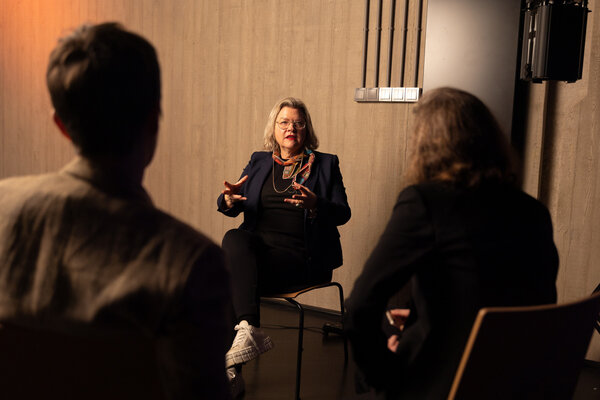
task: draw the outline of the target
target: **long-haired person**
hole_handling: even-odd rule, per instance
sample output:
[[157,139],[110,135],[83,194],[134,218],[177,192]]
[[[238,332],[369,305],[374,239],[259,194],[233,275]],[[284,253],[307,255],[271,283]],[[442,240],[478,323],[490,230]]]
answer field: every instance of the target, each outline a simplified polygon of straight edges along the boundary
[[[400,193],[387,226],[358,279],[348,300],[346,328],[353,347],[355,359],[367,384],[385,394],[387,399],[439,399],[446,398],[477,312],[481,307],[528,305],[556,302],[555,282],[558,265],[550,214],[540,202],[521,191],[516,185],[509,144],[487,107],[473,95],[456,89],[440,88],[426,93],[415,108],[415,125],[411,140],[411,153],[406,175],[407,187]],[[413,301],[408,309],[392,310],[392,319],[401,332],[388,338],[382,331],[382,321],[389,298],[410,281]]]
[[222,245],[231,267],[234,309],[237,320],[235,340],[225,358],[230,377],[236,377],[233,367],[245,363],[272,347],[272,342],[260,328],[259,297],[261,293],[286,290],[302,285],[330,281],[333,270],[342,264],[342,253],[337,226],[347,223],[351,215],[337,156],[316,151],[318,142],[307,107],[301,100],[290,97],[277,102],[271,111],[264,132],[264,146],[267,151],[255,152],[236,183],[223,182],[225,187],[218,199],[218,211],[233,218],[243,212],[244,221],[239,228],[228,231],[224,236]]

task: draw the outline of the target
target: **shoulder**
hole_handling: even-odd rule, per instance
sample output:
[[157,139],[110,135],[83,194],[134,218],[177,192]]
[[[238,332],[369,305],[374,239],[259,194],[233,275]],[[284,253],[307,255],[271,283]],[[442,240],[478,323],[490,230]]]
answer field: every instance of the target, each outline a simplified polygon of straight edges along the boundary
[[11,177],[0,180],[0,190],[12,189],[11,190],[27,191],[31,189],[40,189],[40,186],[51,185],[61,178],[58,173],[47,173],[49,174],[32,175]]
[[321,168],[328,170],[332,170],[338,168],[339,170],[339,160],[337,155],[333,154],[325,153],[314,151],[315,157],[315,165]]
[[141,213],[140,218],[146,218],[156,221],[154,233],[159,241],[165,242],[175,249],[173,253],[181,252],[196,253],[212,247],[218,247],[211,239],[190,225],[153,206],[148,206],[145,211]]
[[[174,255],[188,246],[195,249],[202,249],[212,245],[212,241],[204,235],[185,223],[157,208],[150,202],[111,195],[98,189],[85,180],[76,178],[64,173],[56,172],[45,174],[10,178],[0,181],[0,201],[3,213],[17,215],[25,213],[31,218],[56,220],[55,223],[84,224],[91,226],[99,226],[114,232],[127,232],[140,242],[149,245],[156,244],[159,248],[168,244],[167,248],[180,249],[173,251]],[[73,215],[85,215],[85,221],[76,221],[69,219]]]
[[318,160],[323,161],[334,162],[338,160],[338,156],[334,154],[320,152],[318,151],[313,151],[315,155],[315,159]]
[[421,183],[408,186],[401,190],[399,195],[399,199],[408,198],[420,198],[433,196],[440,195],[448,195],[452,188],[438,183]]
[[272,161],[272,153],[265,151],[257,151],[252,154],[242,174],[253,176],[256,172],[262,169],[267,165],[270,165]]
[[405,188],[406,191],[419,193],[424,196],[431,195],[450,195],[454,193],[458,192],[458,189],[451,185],[446,183],[438,182],[426,182],[412,185]]
[[399,194],[394,208],[406,208],[407,206],[421,208],[432,208],[434,209],[443,208],[454,202],[454,198],[458,197],[458,191],[450,185],[437,182],[428,182],[406,186]]
[[522,210],[522,214],[529,216],[536,215],[539,217],[550,219],[550,213],[547,207],[542,202],[528,194],[519,188],[508,185],[502,185],[498,192],[494,193],[494,197],[498,203],[501,202],[509,209],[518,212],[518,210]]
[[453,198],[461,198],[477,195],[482,191],[478,188],[467,188],[457,187],[452,184],[444,182],[426,182],[417,184],[406,187],[400,194],[400,196],[409,197],[418,197],[426,201],[432,201],[439,200],[443,202]]
[[7,178],[0,181],[0,203],[4,212],[11,212],[11,206],[18,210],[23,209],[26,204],[29,207],[35,207],[42,204],[52,202],[54,198],[62,199],[68,197],[70,193],[79,189],[78,186],[71,182],[59,173],[46,173],[48,174],[33,175]]
[[[139,210],[133,221],[137,228],[130,231],[130,237],[133,242],[132,247],[137,247],[140,252],[140,256],[147,268],[158,272],[164,282],[158,284],[168,292],[172,292],[177,287],[187,281],[192,270],[200,268],[202,277],[206,274],[220,274],[225,273],[224,255],[222,249],[209,238],[195,228],[163,211],[150,205]],[[220,287],[222,283],[212,282],[216,287]]]
[[161,262],[169,264],[168,274],[171,285],[187,280],[192,271],[196,271],[195,275],[203,282],[201,286],[209,285],[214,289],[224,290],[228,285],[228,275],[225,265],[225,257],[221,248],[209,238],[188,224],[160,210],[155,208],[149,212],[153,213],[158,222],[155,227],[159,229],[153,233],[149,239],[154,245],[155,251],[160,254]]
[[519,188],[509,184],[491,182],[470,188],[456,187],[447,183],[435,182],[429,182],[410,186],[400,193],[399,199],[418,199],[428,207],[445,210],[453,208],[457,204],[462,204],[471,209],[484,209],[503,210],[518,213],[526,213],[537,212],[548,213],[547,208],[539,201],[526,193]]
[[266,151],[258,151],[251,154],[251,162],[259,162],[263,160],[270,159],[272,158],[272,152]]
[[424,187],[421,183],[417,185],[408,186],[401,190],[398,196],[396,201],[395,208],[396,208],[400,205],[408,203],[419,203],[423,201],[424,194],[422,193],[429,188]]

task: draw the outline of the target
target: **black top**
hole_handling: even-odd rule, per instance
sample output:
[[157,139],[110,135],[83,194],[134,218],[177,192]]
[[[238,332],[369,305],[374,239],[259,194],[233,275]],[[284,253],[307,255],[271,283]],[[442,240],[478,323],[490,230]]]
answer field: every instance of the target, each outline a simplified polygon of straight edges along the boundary
[[281,247],[297,249],[304,249],[304,209],[297,207],[293,204],[283,201],[287,198],[292,198],[292,195],[296,193],[292,186],[293,178],[287,179],[282,178],[284,166],[274,162],[274,166],[263,185],[261,193],[256,231],[263,237],[276,238],[277,246]]

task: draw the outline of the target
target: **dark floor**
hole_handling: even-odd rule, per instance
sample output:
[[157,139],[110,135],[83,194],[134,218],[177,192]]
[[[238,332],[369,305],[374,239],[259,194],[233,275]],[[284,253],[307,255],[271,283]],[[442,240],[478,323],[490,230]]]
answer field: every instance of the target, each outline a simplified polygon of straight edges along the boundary
[[596,400],[600,399],[600,363],[596,362],[586,361],[580,374],[579,381],[574,394],[574,400]]
[[[285,303],[281,304],[263,302],[261,309],[261,326],[272,339],[275,345],[273,349],[245,365],[242,372],[246,385],[245,400],[272,400],[294,399],[298,329],[298,311]],[[350,355],[348,364],[344,367],[344,356],[343,339],[338,335],[333,334],[325,335],[321,332],[324,322],[339,323],[339,316],[307,310],[305,316],[304,345],[300,395],[303,400],[316,399],[375,400],[374,394],[356,395],[354,388],[354,372],[355,368]]]
[[[275,400],[294,399],[298,315],[297,311],[286,304],[270,303],[263,303],[261,310],[262,326],[271,337],[275,345],[273,349],[243,366],[243,374],[246,384],[245,400]],[[354,388],[354,375],[355,367],[351,360],[344,366],[343,340],[337,334],[324,335],[321,329],[324,322],[338,322],[336,316],[309,310],[305,314],[305,326],[302,377],[300,395],[303,400],[315,399],[374,400],[374,393],[356,394]],[[600,364],[586,364],[583,370],[573,400],[600,400]]]

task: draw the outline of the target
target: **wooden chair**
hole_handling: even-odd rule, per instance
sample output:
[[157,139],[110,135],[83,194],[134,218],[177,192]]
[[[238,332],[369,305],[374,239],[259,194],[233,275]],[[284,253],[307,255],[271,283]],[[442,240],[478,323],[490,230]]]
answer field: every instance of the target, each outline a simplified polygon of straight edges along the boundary
[[[301,370],[302,362],[303,340],[304,318],[304,309],[302,305],[294,299],[302,294],[315,290],[334,286],[338,289],[340,305],[340,320],[343,325],[344,313],[344,299],[342,286],[338,283],[333,281],[305,287],[297,289],[296,291],[284,293],[264,294],[260,297],[281,299],[285,300],[293,305],[298,309],[299,315],[299,326],[297,352],[296,381],[295,392],[295,399],[300,399],[300,392]],[[346,363],[348,358],[347,340],[344,335],[344,359]]]
[[[596,331],[600,334],[600,312],[599,312],[596,318],[595,327]],[[598,293],[600,293],[600,283],[595,289],[593,293],[593,294]]]
[[449,395],[448,399],[571,399],[574,391],[600,308],[600,293],[581,300],[564,304],[521,307],[505,307],[483,308],[478,314],[469,338]]
[[106,332],[67,333],[20,326],[3,320],[0,324],[0,397],[4,399],[39,400],[76,400],[83,399],[87,400],[128,399],[162,400],[166,398],[159,380],[153,340],[138,333]]

